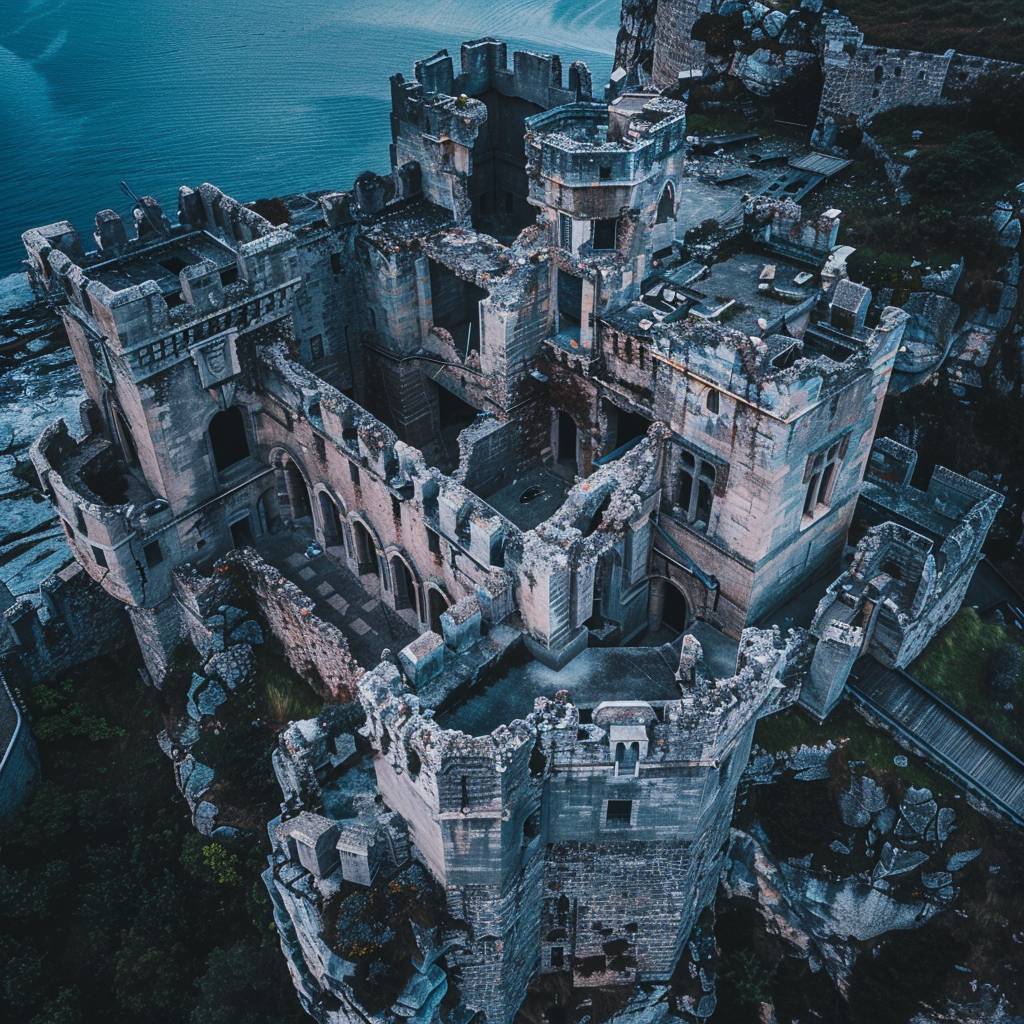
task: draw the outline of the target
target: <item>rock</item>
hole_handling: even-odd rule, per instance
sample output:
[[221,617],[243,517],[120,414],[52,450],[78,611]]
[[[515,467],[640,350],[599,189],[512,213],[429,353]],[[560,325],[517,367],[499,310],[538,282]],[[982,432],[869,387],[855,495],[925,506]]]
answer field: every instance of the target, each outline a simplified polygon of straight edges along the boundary
[[173,757],[173,752],[174,744],[170,736],[166,730],[161,730],[157,736],[157,743],[162,752],[169,758]]
[[936,816],[938,808],[930,790],[923,788],[910,787],[900,805],[900,819],[896,826],[895,835],[900,838],[923,837]]
[[952,883],[953,877],[951,873],[947,871],[938,871],[934,872],[922,872],[921,877],[922,885],[927,889],[940,889]]
[[783,12],[775,10],[768,13],[763,19],[762,26],[765,33],[770,37],[778,37],[781,33],[786,24],[786,16]]
[[246,612],[236,607],[227,605],[223,605],[217,610],[223,617],[223,624],[225,631],[229,632],[249,617]]
[[216,820],[219,810],[216,805],[208,801],[202,801],[196,807],[193,816],[193,822],[196,829],[204,836],[211,836],[216,828]]
[[947,861],[946,867],[948,871],[953,872],[962,869],[977,858],[982,852],[981,848],[977,848],[952,854]]
[[264,641],[264,634],[259,624],[251,619],[242,623],[231,631],[229,638],[231,644],[245,644],[253,647],[261,645]]
[[210,658],[204,666],[204,671],[210,675],[215,676],[230,690],[235,690],[251,681],[255,672],[256,662],[255,654],[250,646],[246,644],[234,645]]
[[243,835],[242,831],[232,826],[221,825],[216,827],[211,834],[211,838],[217,839],[230,840],[236,839]]
[[223,688],[215,681],[209,679],[199,693],[195,701],[197,708],[202,716],[212,716],[221,705],[227,701],[227,695]]
[[851,776],[848,787],[840,794],[839,801],[840,814],[844,824],[852,828],[861,828],[867,826],[871,820],[872,816],[886,807],[886,800],[884,791],[869,775]]
[[873,878],[881,878],[905,875],[928,860],[928,854],[923,851],[907,850],[887,842],[883,847],[880,856],[873,873]]
[[202,688],[206,685],[208,679],[196,673],[193,673],[187,695],[186,702],[186,713],[191,720],[198,723],[202,717],[202,713],[197,704],[197,697]]
[[893,756],[893,764],[899,768],[907,768],[909,763],[907,756],[900,754]]
[[194,810],[203,794],[209,789],[215,779],[215,774],[212,768],[198,761],[191,755],[188,755],[174,766],[178,785],[191,810]]
[[830,844],[830,850],[835,853],[846,856],[852,852],[850,847],[838,840],[833,840]]
[[890,833],[895,824],[897,817],[897,812],[892,808],[886,807],[875,816],[874,827],[878,830],[879,834],[884,835]]
[[946,842],[954,828],[955,824],[956,814],[952,808],[942,807],[938,812],[935,824],[935,833],[936,841],[941,844]]

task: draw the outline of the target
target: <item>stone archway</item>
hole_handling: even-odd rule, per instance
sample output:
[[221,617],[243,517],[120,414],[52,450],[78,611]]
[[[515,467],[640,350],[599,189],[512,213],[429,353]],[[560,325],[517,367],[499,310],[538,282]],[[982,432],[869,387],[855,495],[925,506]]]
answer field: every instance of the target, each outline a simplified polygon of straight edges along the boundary
[[427,600],[428,622],[431,630],[438,634],[443,636],[441,621],[441,615],[449,608],[451,603],[443,592],[437,586],[428,586],[427,591]]
[[405,559],[396,552],[390,556],[389,563],[393,586],[392,591],[395,611],[406,613],[404,617],[414,617],[415,624],[419,624],[422,619],[420,607],[420,589],[417,583],[415,575]]

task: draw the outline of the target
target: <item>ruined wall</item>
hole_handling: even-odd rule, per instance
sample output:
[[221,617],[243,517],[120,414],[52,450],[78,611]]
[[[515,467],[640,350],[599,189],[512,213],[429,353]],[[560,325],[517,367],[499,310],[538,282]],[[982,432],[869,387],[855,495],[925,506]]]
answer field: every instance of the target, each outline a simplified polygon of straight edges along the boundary
[[703,67],[705,59],[705,48],[703,43],[692,38],[693,27],[701,15],[711,10],[712,6],[711,0],[658,0],[655,23],[654,48],[652,68],[654,84],[663,89],[675,83],[679,72]]

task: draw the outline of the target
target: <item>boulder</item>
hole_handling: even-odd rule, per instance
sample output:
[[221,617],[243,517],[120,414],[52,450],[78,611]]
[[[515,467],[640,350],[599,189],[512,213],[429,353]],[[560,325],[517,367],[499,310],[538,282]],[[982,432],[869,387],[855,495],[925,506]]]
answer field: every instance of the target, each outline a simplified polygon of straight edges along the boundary
[[221,684],[209,679],[199,692],[195,700],[195,705],[203,717],[212,716],[220,706],[226,702],[227,695]]
[[264,641],[263,631],[259,624],[252,620],[246,620],[231,631],[229,638],[231,644],[243,644],[255,647],[261,645]]
[[874,878],[896,877],[907,874],[927,861],[929,855],[923,851],[908,850],[887,842],[883,847],[873,873]]
[[978,848],[952,854],[947,861],[946,867],[948,871],[953,872],[962,869],[977,858],[981,854],[982,850]]
[[193,823],[199,834],[210,837],[216,828],[216,820],[219,810],[216,805],[208,801],[202,801],[196,807],[193,816]]
[[849,784],[839,797],[840,814],[844,824],[852,828],[861,828],[867,826],[874,815],[886,807],[886,798],[882,787],[868,775],[851,776]]
[[210,658],[204,666],[204,670],[208,675],[215,676],[230,690],[234,690],[250,682],[255,672],[256,662],[255,654],[248,644],[236,644]]
[[782,11],[771,11],[763,18],[762,27],[765,33],[770,37],[774,38],[779,36],[786,24],[786,15]]
[[928,829],[936,817],[938,806],[932,795],[931,791],[926,788],[911,787],[899,805],[900,819],[896,827],[895,836],[906,839],[925,836]]

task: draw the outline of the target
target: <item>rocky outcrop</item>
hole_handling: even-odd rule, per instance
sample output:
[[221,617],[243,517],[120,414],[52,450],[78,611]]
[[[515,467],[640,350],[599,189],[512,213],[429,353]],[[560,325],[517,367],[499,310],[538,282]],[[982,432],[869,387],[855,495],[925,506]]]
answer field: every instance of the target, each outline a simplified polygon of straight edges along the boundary
[[823,967],[844,994],[857,953],[855,943],[879,937],[889,931],[917,927],[934,915],[938,908],[923,899],[902,902],[860,876],[831,880],[813,871],[809,859],[775,863],[762,836],[733,829],[722,886],[725,895],[755,899],[768,931],[804,953],[812,964]]
[[654,49],[655,33],[655,20],[659,0],[622,0],[619,30],[617,36],[614,63],[615,67],[630,71],[635,69],[647,75],[651,73]]

